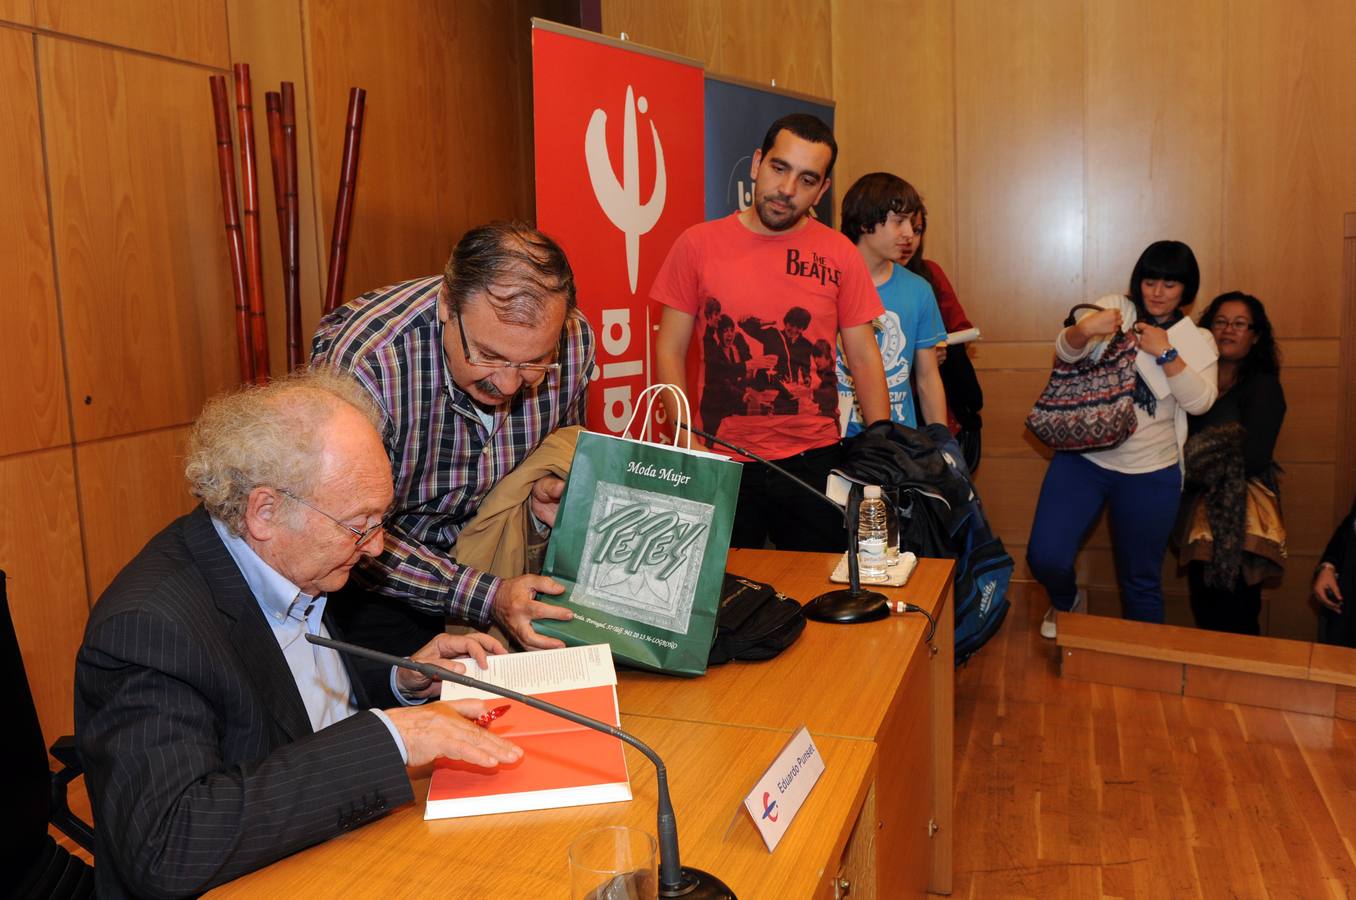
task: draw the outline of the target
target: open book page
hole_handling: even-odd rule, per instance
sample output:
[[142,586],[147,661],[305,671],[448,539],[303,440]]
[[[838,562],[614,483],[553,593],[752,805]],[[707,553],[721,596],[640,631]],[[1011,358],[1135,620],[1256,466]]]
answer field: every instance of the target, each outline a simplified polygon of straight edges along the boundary
[[[467,676],[529,695],[617,684],[610,645],[596,644],[551,650],[528,651],[488,657],[489,667],[482,671],[470,657],[456,660],[464,665]],[[441,698],[445,700],[470,698],[494,701],[503,699],[497,695],[451,682],[443,682]]]

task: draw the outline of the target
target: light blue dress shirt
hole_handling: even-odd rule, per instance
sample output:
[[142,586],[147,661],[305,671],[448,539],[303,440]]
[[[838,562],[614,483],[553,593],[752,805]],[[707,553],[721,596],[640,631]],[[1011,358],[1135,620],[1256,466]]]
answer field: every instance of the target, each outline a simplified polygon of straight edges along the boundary
[[[327,598],[324,594],[311,598],[262,560],[243,538],[233,536],[223,523],[213,518],[212,523],[263,612],[291,672],[315,732],[359,712],[353,695],[352,684],[338,652],[306,642],[305,633],[330,637],[322,620]],[[408,764],[408,755],[400,734],[384,711],[372,709],[391,733],[404,761]],[[394,666],[391,673],[392,692],[405,705],[418,705],[421,701],[408,701],[396,688]]]

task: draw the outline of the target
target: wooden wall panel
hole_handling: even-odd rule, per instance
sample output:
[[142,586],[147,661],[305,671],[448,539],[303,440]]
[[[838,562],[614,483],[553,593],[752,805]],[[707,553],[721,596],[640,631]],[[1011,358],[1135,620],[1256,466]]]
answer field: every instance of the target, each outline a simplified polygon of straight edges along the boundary
[[1085,141],[1087,210],[1086,277],[1089,296],[1125,291],[1136,259],[1148,244],[1167,237],[1184,241],[1194,250],[1202,269],[1201,298],[1210,299],[1219,283],[1221,239],[1221,200],[1224,139],[1223,112],[1224,0],[1183,3],[1173,0],[1112,0],[1086,4],[1086,128]]
[[202,69],[74,42],[39,38],[39,51],[58,267],[76,437],[85,440],[190,422],[206,397],[237,381],[230,284],[223,233],[208,78]]
[[1356,212],[1348,212],[1344,217],[1343,242],[1343,265],[1341,352],[1339,374],[1340,384],[1339,391],[1338,454],[1335,487],[1338,509],[1348,508],[1356,491]]
[[1037,499],[1047,466],[1047,461],[1033,453],[1029,456],[991,459],[985,455],[974,480],[975,486],[981,497],[992,528],[1007,544],[1026,544]]
[[[751,3],[740,0],[675,0],[659,4],[643,0],[605,0],[602,5],[603,32],[615,38],[624,31],[630,40],[701,60],[711,72],[769,85],[775,79],[777,87],[827,98],[834,91],[831,0],[761,0]],[[873,4],[868,7],[888,19],[896,11]]]
[[69,418],[53,277],[48,204],[43,161],[33,37],[27,32],[0,28],[0,118],[0,172],[4,172],[5,188],[0,193],[0,296],[0,319],[7,323],[8,349],[4,388],[0,392],[0,456],[69,442]]
[[1291,553],[1318,557],[1325,548],[1332,531],[1331,523],[1344,514],[1349,507],[1336,501],[1332,492],[1334,466],[1330,463],[1285,463],[1280,478],[1283,513],[1287,532],[1287,543]]
[[1281,379],[1286,398],[1287,411],[1277,443],[1276,457],[1283,465],[1289,462],[1332,462],[1336,457],[1336,432],[1338,385],[1337,370],[1332,368],[1297,368],[1282,366]]
[[94,41],[222,68],[227,66],[227,37],[225,0],[119,0],[115,2],[92,2],[88,0],[35,0],[36,22],[40,27]]
[[7,592],[27,674],[47,743],[73,730],[72,711],[74,656],[81,639],[88,610],[71,449],[62,448],[0,459],[0,565],[9,574]]
[[196,503],[186,489],[183,472],[188,430],[187,426],[85,444],[75,450],[78,464],[91,604],[152,536]]
[[326,274],[327,236],[322,237],[318,226],[313,167],[310,100],[304,52],[301,0],[227,0],[230,28],[231,62],[249,62],[255,103],[255,128],[260,176],[261,228],[268,317],[270,365],[275,376],[286,369],[286,329],[281,260],[271,167],[268,156],[265,91],[278,91],[281,81],[292,81],[296,87],[298,191],[302,357],[310,359],[310,339],[320,315]]
[[1228,18],[1226,191],[1224,225],[1224,284],[1245,289],[1284,310],[1273,319],[1279,334],[1324,337],[1339,334],[1342,249],[1340,238],[1343,214],[1356,208],[1356,58],[1351,42],[1356,30],[1356,6],[1344,0],[1318,0],[1298,6],[1254,0],[1232,4]]
[[964,276],[966,310],[990,340],[1049,340],[1071,304],[1084,300],[1083,257],[1085,210],[1083,150],[1083,6],[1075,0],[1021,0],[1003,5],[976,0],[957,0],[955,18],[958,265]]
[[440,273],[460,235],[468,228],[496,218],[532,217],[530,115],[530,31],[527,10],[520,4],[489,2],[442,3],[426,0],[395,5],[306,0],[317,203],[325,260],[334,209],[349,87],[364,86],[368,95],[345,294],[348,298],[395,281]]
[[1278,340],[1278,345],[1281,355],[1283,368],[1337,368],[1341,362],[1341,340],[1337,337],[1319,338],[1295,338]]
[[1049,376],[1048,368],[1024,370],[985,371],[978,373],[985,393],[985,406],[983,412],[983,457],[986,461],[1006,457],[1032,458],[1038,454],[1043,460],[1049,458],[1050,452],[1025,428],[1025,420],[1033,404],[1045,386]]
[[33,0],[0,0],[0,21],[10,22],[28,25],[33,23],[34,19]]
[[[835,0],[833,5],[835,132],[840,151],[834,179],[839,200],[858,177],[873,171],[890,171],[910,182],[922,194],[928,209],[929,225],[925,243],[926,257],[940,262],[964,302],[963,274],[956,265],[954,73],[952,52],[953,10],[951,0],[934,0],[864,4],[850,0]],[[895,35],[901,42],[888,53],[862,52],[861,39],[866,34]]]
[[1293,553],[1287,561],[1285,573],[1278,586],[1265,589],[1263,593],[1263,633],[1271,636],[1313,641],[1317,634],[1317,607],[1310,595],[1311,578],[1318,561],[1318,554],[1302,555]]

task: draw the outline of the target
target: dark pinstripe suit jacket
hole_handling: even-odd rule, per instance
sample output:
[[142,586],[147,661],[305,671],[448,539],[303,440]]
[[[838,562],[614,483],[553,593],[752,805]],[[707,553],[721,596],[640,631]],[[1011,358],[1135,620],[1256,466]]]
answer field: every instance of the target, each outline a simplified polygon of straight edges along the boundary
[[[315,733],[284,658],[257,603],[201,506],[159,533],[117,577],[92,610],[76,669],[75,730],[96,820],[96,875],[99,897],[193,895],[366,822],[414,798],[396,743],[380,719],[367,711]],[[394,706],[387,667],[355,665],[349,668],[360,708]]]

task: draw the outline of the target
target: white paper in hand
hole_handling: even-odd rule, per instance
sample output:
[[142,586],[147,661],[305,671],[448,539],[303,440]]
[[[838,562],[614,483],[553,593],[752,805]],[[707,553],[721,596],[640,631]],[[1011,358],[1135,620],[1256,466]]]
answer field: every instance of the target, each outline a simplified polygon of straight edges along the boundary
[[[1193,321],[1188,318],[1183,318],[1166,331],[1170,345],[1178,351],[1179,357],[1192,371],[1201,372],[1217,358],[1218,353],[1212,343],[1206,339]],[[1167,376],[1153,355],[1141,349],[1138,353],[1136,361],[1137,369],[1158,399],[1166,397],[1170,392]]]

